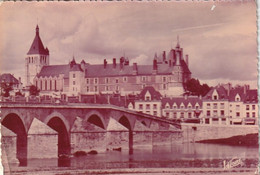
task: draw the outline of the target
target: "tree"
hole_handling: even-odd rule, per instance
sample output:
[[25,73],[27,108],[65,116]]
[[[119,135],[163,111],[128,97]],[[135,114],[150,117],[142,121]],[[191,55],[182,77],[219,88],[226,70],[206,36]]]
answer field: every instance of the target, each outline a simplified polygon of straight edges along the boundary
[[10,91],[12,91],[13,90],[12,85],[12,83],[7,83],[3,82],[5,83],[1,83],[1,95],[5,97],[9,97],[10,95]]
[[209,92],[210,88],[207,84],[205,84],[201,85],[198,79],[197,79],[191,78],[193,79],[188,80],[185,85],[186,92],[187,90],[191,95],[195,95],[200,96],[198,95],[204,96]]
[[39,95],[40,90],[38,89],[37,88],[35,85],[31,85],[29,89],[30,95],[35,95],[35,96]]

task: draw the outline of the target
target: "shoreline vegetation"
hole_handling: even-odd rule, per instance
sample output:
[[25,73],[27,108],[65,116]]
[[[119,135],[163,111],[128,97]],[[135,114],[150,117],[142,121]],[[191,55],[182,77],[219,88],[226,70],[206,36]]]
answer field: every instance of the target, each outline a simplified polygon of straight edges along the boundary
[[227,138],[219,139],[212,139],[200,141],[197,141],[197,143],[202,143],[219,144],[225,145],[238,146],[256,147],[259,147],[258,138],[258,133],[254,133],[256,134],[251,134],[235,136]]

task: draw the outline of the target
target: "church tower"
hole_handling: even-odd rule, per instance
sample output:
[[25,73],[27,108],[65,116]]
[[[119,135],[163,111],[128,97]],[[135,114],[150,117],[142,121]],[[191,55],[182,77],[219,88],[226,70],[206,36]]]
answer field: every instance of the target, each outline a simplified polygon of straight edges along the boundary
[[44,47],[39,34],[39,28],[37,24],[36,29],[36,34],[31,46],[29,50],[25,59],[25,72],[26,86],[29,86],[33,84],[33,80],[36,75],[40,72],[42,67],[46,65],[49,65],[49,51],[47,47],[45,49]]

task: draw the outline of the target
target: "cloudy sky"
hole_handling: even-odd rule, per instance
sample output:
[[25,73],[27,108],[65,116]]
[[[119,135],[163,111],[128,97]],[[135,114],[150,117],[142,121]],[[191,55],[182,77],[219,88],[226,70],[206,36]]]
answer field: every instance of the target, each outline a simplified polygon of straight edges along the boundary
[[0,71],[13,73],[16,77],[21,76],[24,80],[25,66],[24,59],[34,38],[36,24],[40,26],[40,35],[44,45],[49,48],[51,64],[67,64],[74,54],[77,62],[83,59],[91,64],[102,63],[104,58],[110,60],[114,57],[127,56],[131,63],[136,62],[140,64],[152,64],[152,60],[155,53],[159,54],[164,50],[168,51],[176,45],[177,35],[179,35],[181,47],[183,47],[185,54],[189,54],[189,65],[192,73],[192,77],[197,78],[202,82],[213,86],[219,83],[231,82],[235,85],[247,83],[256,89],[257,81],[257,71],[256,6],[254,1],[244,2],[145,2],[54,2],[37,2],[33,3],[23,2],[4,2],[0,8]]

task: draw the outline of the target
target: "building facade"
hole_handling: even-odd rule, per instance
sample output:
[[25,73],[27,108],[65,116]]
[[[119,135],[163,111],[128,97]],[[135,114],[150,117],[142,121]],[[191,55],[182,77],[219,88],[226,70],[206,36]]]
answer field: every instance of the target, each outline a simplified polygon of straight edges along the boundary
[[235,124],[258,124],[258,98],[256,89],[249,89],[248,84],[243,87],[236,87],[232,88],[230,84],[227,86],[219,86],[215,87],[209,91],[207,95],[203,99],[203,123],[210,124],[222,124],[226,125]]
[[76,96],[80,94],[92,95],[95,94],[115,94],[115,93],[123,95],[139,93],[145,86],[152,86],[164,96],[181,96],[184,92],[184,83],[188,81],[191,77],[191,73],[188,66],[188,55],[186,55],[184,60],[183,50],[178,42],[175,48],[170,50],[167,55],[164,50],[160,56],[155,55],[150,65],[139,65],[136,63],[130,64],[128,58],[122,57],[117,61],[115,57],[110,65],[105,58],[103,64],[98,64],[94,65],[87,63],[83,60],[78,64],[73,57],[72,61],[68,64],[62,65],[49,65],[50,60],[48,48],[44,48],[39,33],[39,28],[37,25],[36,30],[36,35],[25,60],[26,64],[26,84],[28,85],[33,84],[41,90],[41,95],[52,95],[55,91],[70,96]]

